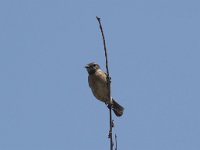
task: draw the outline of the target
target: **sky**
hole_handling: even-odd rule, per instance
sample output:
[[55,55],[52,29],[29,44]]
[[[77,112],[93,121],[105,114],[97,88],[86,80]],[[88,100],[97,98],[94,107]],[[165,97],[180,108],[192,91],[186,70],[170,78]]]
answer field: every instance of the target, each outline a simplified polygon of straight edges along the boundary
[[109,113],[107,107],[93,96],[87,82],[88,75],[84,67],[87,63],[95,61],[105,70],[105,62],[102,38],[96,16],[100,17],[102,22],[107,45],[110,75],[112,79],[112,95],[125,109],[124,115],[120,118],[113,115],[114,123],[113,134],[117,135],[118,150],[199,150],[200,146],[200,71],[199,67],[200,63],[200,0],[123,0],[81,0],[17,0],[0,0],[0,7],[0,110],[0,150],[88,150],[93,149],[98,150],[109,149],[108,133],[109,129]]

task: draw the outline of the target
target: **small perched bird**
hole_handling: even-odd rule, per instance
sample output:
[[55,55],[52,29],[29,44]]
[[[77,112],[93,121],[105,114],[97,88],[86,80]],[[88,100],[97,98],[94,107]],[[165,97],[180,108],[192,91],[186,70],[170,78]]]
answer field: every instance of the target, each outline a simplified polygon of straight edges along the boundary
[[116,115],[117,117],[122,116],[124,109],[120,104],[118,104],[112,97],[112,105],[108,96],[107,78],[107,74],[103,71],[101,70],[99,65],[97,63],[93,62],[88,64],[84,67],[86,68],[89,75],[88,78],[88,82],[94,96],[99,100],[109,105],[107,106],[111,106],[112,109]]

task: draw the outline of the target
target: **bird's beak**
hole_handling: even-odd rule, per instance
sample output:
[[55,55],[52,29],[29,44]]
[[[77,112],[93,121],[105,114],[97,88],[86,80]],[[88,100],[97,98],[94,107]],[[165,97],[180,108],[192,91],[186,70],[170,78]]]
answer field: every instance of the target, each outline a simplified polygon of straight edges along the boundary
[[85,68],[88,69],[89,67],[90,66],[86,65]]

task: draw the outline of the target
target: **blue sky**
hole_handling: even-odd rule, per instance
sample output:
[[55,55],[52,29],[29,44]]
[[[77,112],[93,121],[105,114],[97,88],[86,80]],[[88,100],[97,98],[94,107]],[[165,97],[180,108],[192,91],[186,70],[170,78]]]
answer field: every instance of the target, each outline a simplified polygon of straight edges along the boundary
[[198,0],[131,0],[127,1],[113,0],[103,0],[99,1],[91,0],[80,1],[76,0],[60,0],[56,1],[48,0],[0,0],[0,71],[0,150],[63,150],[94,149],[98,150],[109,149],[108,130],[109,124],[108,111],[104,104],[94,98],[88,86],[87,75],[84,65],[92,61],[97,61],[105,71],[105,63],[102,40],[96,16],[101,17],[106,39],[108,51],[110,72],[112,79],[112,95],[119,103],[125,107],[125,114],[119,118],[114,117],[115,126],[114,131],[118,137],[118,149],[134,150],[198,150],[200,146],[200,108],[200,72],[199,68],[200,62],[200,12]]

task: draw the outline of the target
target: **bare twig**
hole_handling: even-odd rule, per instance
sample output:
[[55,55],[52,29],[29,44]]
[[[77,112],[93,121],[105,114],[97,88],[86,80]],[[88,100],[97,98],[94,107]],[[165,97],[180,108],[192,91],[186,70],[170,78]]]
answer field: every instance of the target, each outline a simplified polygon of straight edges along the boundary
[[102,35],[103,42],[105,55],[106,61],[106,67],[107,75],[107,79],[108,83],[107,81],[108,92],[108,96],[110,99],[110,104],[108,106],[109,110],[110,124],[109,136],[108,136],[110,140],[110,150],[113,150],[113,145],[112,130],[113,126],[112,113],[112,104],[111,89],[111,85],[110,85],[111,83],[109,74],[108,63],[106,44],[103,30],[101,23],[101,21],[99,17],[96,17],[99,23],[99,25]]
[[117,150],[117,135],[115,133],[115,150]]

